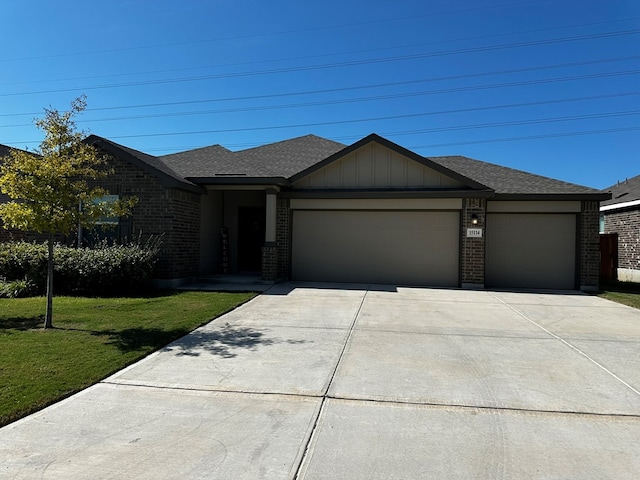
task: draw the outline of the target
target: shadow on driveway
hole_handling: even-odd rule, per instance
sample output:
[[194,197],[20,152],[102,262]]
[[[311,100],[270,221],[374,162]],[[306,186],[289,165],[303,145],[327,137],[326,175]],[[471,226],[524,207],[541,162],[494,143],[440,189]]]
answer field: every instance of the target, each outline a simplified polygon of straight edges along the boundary
[[292,344],[310,343],[305,340],[270,338],[266,337],[264,332],[250,327],[234,327],[227,324],[220,329],[212,331],[200,330],[195,331],[163,349],[163,351],[177,351],[177,356],[198,356],[205,352],[225,358],[232,358],[237,356],[235,349],[255,350],[261,346],[270,346],[283,343]]

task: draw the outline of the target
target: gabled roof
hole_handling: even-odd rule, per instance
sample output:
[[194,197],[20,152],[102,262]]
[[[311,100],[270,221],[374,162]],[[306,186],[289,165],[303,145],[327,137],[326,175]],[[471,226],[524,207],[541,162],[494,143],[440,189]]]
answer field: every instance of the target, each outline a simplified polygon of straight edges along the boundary
[[[614,192],[614,199],[610,200],[610,193],[461,156],[424,157],[390,141],[376,134],[372,134],[348,146],[313,135],[308,135],[234,152],[220,145],[216,145],[158,157],[127,147],[95,135],[88,136],[86,141],[117,157],[121,158],[158,177],[165,186],[203,192],[199,185],[216,184],[230,185],[257,184],[289,186],[294,182],[353,152],[364,145],[375,142],[463,184],[468,191],[485,196],[495,196],[501,199],[578,199],[605,200],[604,205],[609,205],[622,201],[640,201],[640,176],[635,177],[622,184],[605,189]],[[9,152],[12,148],[0,144],[0,156]]]
[[84,141],[110,154],[128,161],[134,165],[151,174],[159,178],[162,183],[166,186],[174,188],[181,188],[198,192],[202,190],[193,183],[186,180],[174,171],[161,160],[159,158],[116,143],[102,137],[95,135],[89,135]]
[[640,175],[619,182],[607,188],[603,189],[603,191],[612,193],[612,198],[609,200],[603,201],[601,205],[603,207],[611,207],[606,209],[623,208],[638,205],[640,206]]
[[463,175],[456,171],[448,168],[419,155],[376,134],[373,133],[349,146],[342,149],[321,161],[311,165],[306,169],[297,173],[291,177],[291,181],[294,182],[318,170],[368,144],[375,142],[380,144],[399,154],[409,158],[425,166],[433,169],[444,175],[454,179],[472,189],[477,190],[489,190],[486,186],[467,176]]
[[604,194],[596,189],[566,182],[514,169],[461,156],[444,156],[440,157],[429,157],[432,161],[457,172],[462,175],[472,178],[493,190],[498,197],[506,198],[526,195],[528,199],[537,196],[541,198],[555,197],[562,198],[579,198],[585,195],[591,196],[600,194],[600,199],[609,198]]

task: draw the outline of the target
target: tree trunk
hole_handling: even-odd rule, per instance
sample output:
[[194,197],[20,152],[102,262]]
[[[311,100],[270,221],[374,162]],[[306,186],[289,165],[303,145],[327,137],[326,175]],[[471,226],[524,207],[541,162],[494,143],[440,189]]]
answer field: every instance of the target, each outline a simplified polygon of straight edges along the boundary
[[52,320],[53,302],[53,275],[54,271],[53,246],[53,234],[49,234],[48,243],[48,263],[47,286],[47,303],[44,327],[45,329],[49,328],[53,328]]

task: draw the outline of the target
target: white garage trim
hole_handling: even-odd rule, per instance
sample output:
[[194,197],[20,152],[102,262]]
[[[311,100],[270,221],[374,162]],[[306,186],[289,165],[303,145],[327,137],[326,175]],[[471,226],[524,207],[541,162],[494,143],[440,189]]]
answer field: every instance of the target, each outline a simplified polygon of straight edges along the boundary
[[460,210],[462,207],[462,199],[458,198],[445,198],[441,199],[291,199],[290,208],[293,210]]
[[575,214],[531,213],[510,214],[506,213],[488,213],[486,223],[486,244],[485,283],[488,287],[521,288],[575,289],[577,281],[576,270],[577,263],[576,254],[576,229],[577,218]]
[[460,238],[460,215],[459,211],[329,210],[294,210],[293,215],[292,256],[292,277],[296,280],[331,281],[344,282],[442,286],[459,286]]

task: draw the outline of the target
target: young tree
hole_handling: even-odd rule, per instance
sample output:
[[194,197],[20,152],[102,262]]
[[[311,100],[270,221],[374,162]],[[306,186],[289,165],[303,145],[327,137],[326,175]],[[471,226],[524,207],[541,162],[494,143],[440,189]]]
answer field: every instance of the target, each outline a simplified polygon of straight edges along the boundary
[[106,189],[96,186],[96,181],[111,173],[99,151],[94,147],[83,142],[85,134],[76,130],[74,117],[86,109],[86,97],[83,95],[72,102],[70,111],[63,112],[53,109],[45,109],[45,116],[35,121],[37,127],[44,132],[44,139],[34,153],[13,149],[9,155],[0,159],[0,190],[11,198],[11,202],[0,204],[0,218],[4,223],[4,227],[47,234],[48,244],[47,304],[44,328],[52,328],[53,284],[53,260],[54,234],[68,235],[80,228],[93,226],[102,217],[127,215],[136,201],[135,197],[111,202],[101,201],[108,193]]

